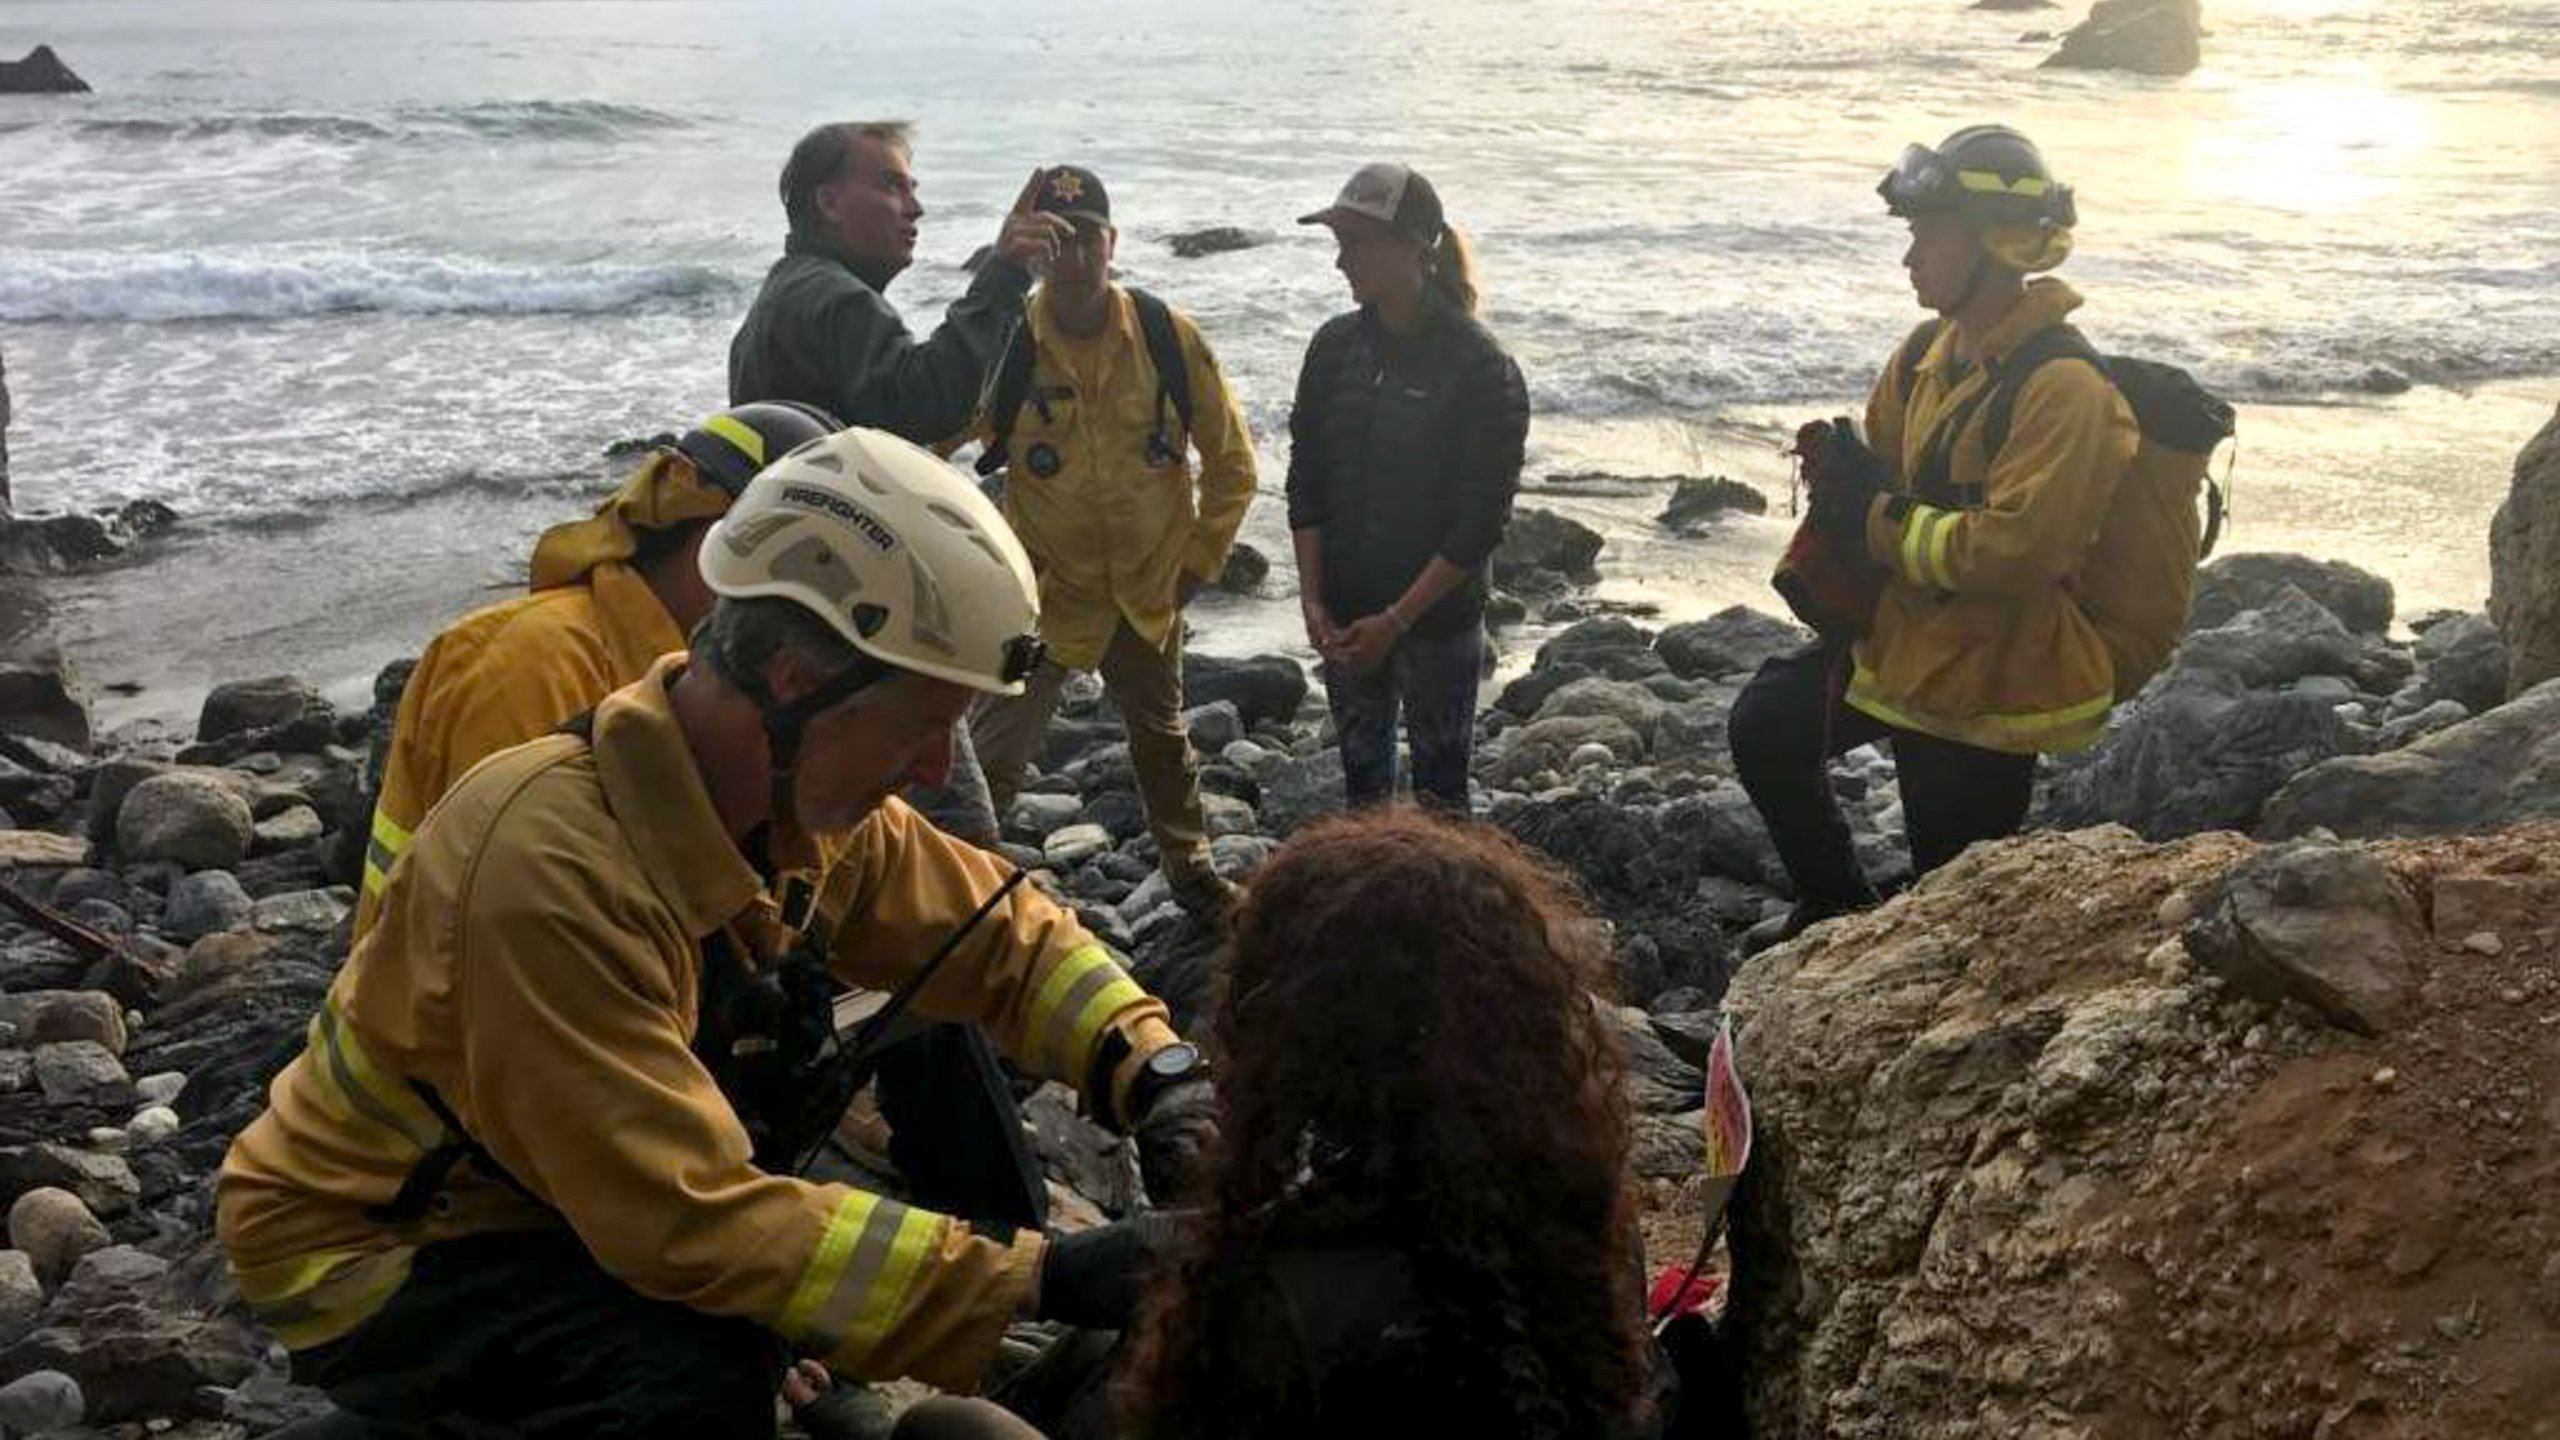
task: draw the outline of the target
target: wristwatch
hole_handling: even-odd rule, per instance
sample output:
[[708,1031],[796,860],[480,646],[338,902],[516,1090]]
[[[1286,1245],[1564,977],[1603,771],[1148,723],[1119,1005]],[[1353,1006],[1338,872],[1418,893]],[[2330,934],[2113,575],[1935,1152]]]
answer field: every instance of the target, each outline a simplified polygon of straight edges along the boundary
[[1187,1042],[1177,1042],[1154,1051],[1142,1062],[1130,1085],[1127,1121],[1132,1124],[1147,1112],[1157,1097],[1175,1085],[1206,1076],[1209,1070],[1208,1060],[1197,1046]]

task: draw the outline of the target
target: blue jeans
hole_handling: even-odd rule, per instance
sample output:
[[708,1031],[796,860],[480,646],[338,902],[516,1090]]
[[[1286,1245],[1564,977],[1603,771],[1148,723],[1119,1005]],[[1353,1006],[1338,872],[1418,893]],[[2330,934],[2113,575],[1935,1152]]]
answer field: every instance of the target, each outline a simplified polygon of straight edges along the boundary
[[1397,727],[1400,714],[1412,761],[1412,790],[1419,801],[1459,814],[1468,814],[1473,722],[1481,673],[1483,637],[1481,627],[1470,623],[1446,635],[1407,634],[1375,672],[1358,676],[1333,661],[1324,665],[1323,676],[1345,774],[1346,801],[1354,807],[1382,802],[1393,796],[1397,781]]

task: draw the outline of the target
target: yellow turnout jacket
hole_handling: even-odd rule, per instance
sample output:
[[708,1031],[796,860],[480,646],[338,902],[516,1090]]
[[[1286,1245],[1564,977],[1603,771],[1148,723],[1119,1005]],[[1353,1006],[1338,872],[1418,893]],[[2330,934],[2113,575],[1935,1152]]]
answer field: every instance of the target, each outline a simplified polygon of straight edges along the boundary
[[1896,490],[1873,503],[1866,532],[1870,555],[1891,570],[1871,633],[1857,644],[1847,703],[1888,724],[2007,753],[2061,752],[2084,747],[2099,736],[2115,698],[2109,649],[2075,597],[2076,586],[2140,439],[2132,412],[2106,377],[2084,359],[2064,358],[2038,367],[2017,394],[2008,441],[1995,456],[1983,452],[1987,406],[1976,407],[1955,439],[1949,478],[1957,495],[1932,500],[1911,493],[1942,425],[1987,386],[1986,366],[2080,306],[2080,296],[2057,279],[2031,281],[2020,304],[1960,357],[1958,326],[1947,324],[1911,372],[1907,391],[1891,365],[1870,397],[1866,422],[1872,447],[1896,470]]
[[[347,1333],[398,1291],[420,1246],[461,1235],[566,1223],[605,1269],[644,1295],[757,1321],[850,1374],[972,1387],[1035,1279],[1043,1238],[1029,1231],[1001,1243],[959,1221],[857,1190],[758,1171],[746,1132],[694,1051],[702,942],[717,932],[762,964],[791,944],[777,895],[730,839],[693,764],[667,690],[683,662],[671,656],[597,707],[591,743],[557,734],[499,753],[463,777],[423,825],[263,1114],[236,1138],[218,1180],[218,1227],[243,1296],[288,1346],[305,1349]],[[1063,908],[1021,886],[953,952],[914,1001],[921,1015],[980,1024],[1028,1071],[1083,1087],[1109,1034],[1126,1036],[1129,1056],[1105,1082],[1120,1102],[1141,1061],[1175,1039],[1163,1010]],[[835,926],[831,968],[845,983],[894,988],[1002,882],[999,861],[943,835],[894,798],[853,833],[821,838],[817,912]],[[466,1162],[453,1168],[419,1220],[392,1224],[369,1216],[448,1133],[414,1087],[431,1086],[464,1130],[541,1203]]]

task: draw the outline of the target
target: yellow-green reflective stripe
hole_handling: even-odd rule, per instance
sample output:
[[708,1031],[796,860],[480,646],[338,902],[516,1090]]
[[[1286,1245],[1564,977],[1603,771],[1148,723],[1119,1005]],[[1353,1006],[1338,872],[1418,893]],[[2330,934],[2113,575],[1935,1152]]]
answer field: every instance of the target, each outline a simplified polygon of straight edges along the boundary
[[387,881],[387,873],[394,863],[412,844],[413,832],[399,824],[384,810],[378,807],[374,813],[363,876],[363,888],[368,893],[378,893]]
[[880,1200],[861,1192],[852,1192],[836,1207],[825,1226],[782,1317],[781,1332],[794,1337],[807,1333],[814,1311],[834,1287],[871,1210]]
[[254,1306],[269,1307],[280,1305],[299,1296],[321,1283],[339,1266],[358,1257],[360,1251],[325,1251],[274,1264],[235,1271],[235,1280],[243,1298]]
[[2014,181],[2005,180],[1995,172],[1972,170],[1958,171],[1958,178],[1962,187],[1972,191],[2033,197],[2045,195],[2050,187],[2050,182],[2043,177],[2023,176]]
[[[1915,505],[1908,515],[1897,554],[1901,570],[1910,580],[1944,589],[1952,589],[1943,561],[1947,539],[1951,536],[1955,513],[1926,505]],[[1941,563],[1932,568],[1933,558]]]
[[1117,973],[1116,966],[1112,980],[1082,1006],[1074,1015],[1063,1042],[1068,1048],[1064,1058],[1065,1064],[1080,1067],[1107,1019],[1121,1010],[1146,999],[1146,992],[1124,975]]
[[831,1346],[847,1345],[859,1355],[876,1349],[907,1310],[915,1278],[938,1223],[938,1216],[884,1200],[871,1218],[849,1264],[817,1319],[815,1329]]
[[[290,1349],[304,1349],[335,1339],[375,1312],[408,1278],[413,1251],[404,1248],[373,1252],[327,1252],[279,1265],[234,1273],[243,1296],[256,1316]],[[280,1269],[286,1271],[283,1284],[272,1289],[260,1282]],[[259,1298],[269,1292],[276,1298]]]
[[1898,564],[1903,574],[1914,581],[1926,583],[1927,579],[1920,557],[1922,538],[1933,512],[1926,506],[1916,506],[1908,513],[1897,551]]
[[1928,536],[1926,561],[1935,578],[1934,583],[1941,589],[1952,591],[1955,587],[1949,557],[1949,552],[1958,517],[1953,512],[1940,512],[1937,523]]
[[760,470],[767,462],[763,437],[751,427],[727,414],[718,414],[704,421],[702,428],[722,437],[738,448]]
[[[2112,693],[2069,706],[2050,710],[1967,717],[1963,723],[1971,729],[1994,731],[2010,738],[2029,739],[2086,726],[2105,717],[2114,706]],[[1877,694],[1878,680],[1872,671],[1860,665],[1853,680],[1852,699],[1859,709],[1890,724],[1924,733],[1937,733],[1940,728],[1919,721]]]
[[1029,1016],[1027,1047],[1036,1064],[1045,1064],[1048,1073],[1073,1081],[1082,1080],[1071,1071],[1081,1056],[1077,1044],[1077,1021],[1094,998],[1122,976],[1119,968],[1098,945],[1087,945],[1065,956],[1043,981],[1036,994]]
[[389,1088],[354,1035],[346,1030],[332,998],[325,1001],[314,1022],[320,1043],[315,1052],[319,1063],[328,1067],[330,1076],[351,1106],[364,1117],[404,1138],[421,1151],[431,1149],[437,1137],[432,1131],[423,1135],[409,1123],[416,1112],[405,1094]]
[[924,1255],[931,1245],[939,1216],[857,1190],[848,1194],[834,1211],[785,1311],[780,1329],[792,1338],[812,1337],[830,1351],[849,1345],[858,1355],[874,1350],[904,1313]]

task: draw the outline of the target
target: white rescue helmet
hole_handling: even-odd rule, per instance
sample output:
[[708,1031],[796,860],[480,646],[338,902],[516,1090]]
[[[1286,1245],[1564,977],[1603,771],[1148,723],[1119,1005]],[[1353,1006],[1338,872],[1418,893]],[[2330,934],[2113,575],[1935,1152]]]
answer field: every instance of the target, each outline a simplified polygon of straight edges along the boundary
[[731,598],[780,597],[814,611],[859,651],[888,665],[991,693],[1017,695],[1040,661],[1037,581],[1024,549],[996,508],[963,473],[908,440],[876,429],[850,428],[801,444],[759,472],[700,545],[700,574],[714,593]]

